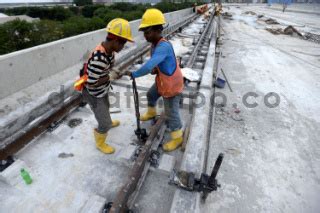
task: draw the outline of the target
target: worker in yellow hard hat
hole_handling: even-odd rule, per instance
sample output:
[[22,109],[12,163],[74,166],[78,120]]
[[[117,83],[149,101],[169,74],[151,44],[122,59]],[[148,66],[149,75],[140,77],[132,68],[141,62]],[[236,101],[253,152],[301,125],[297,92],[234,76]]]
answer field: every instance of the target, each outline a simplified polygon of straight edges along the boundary
[[136,78],[152,73],[156,74],[156,81],[147,93],[148,105],[148,110],[140,117],[141,121],[146,121],[152,119],[157,115],[156,108],[156,103],[159,98],[163,96],[164,104],[164,109],[166,117],[166,123],[171,132],[171,140],[163,145],[164,151],[172,151],[178,148],[182,144],[183,140],[182,124],[179,113],[179,104],[184,86],[182,73],[176,59],[173,47],[170,42],[164,39],[162,35],[163,26],[166,22],[163,13],[157,9],[148,9],[143,15],[139,30],[143,31],[145,39],[152,44],[151,49],[151,57],[141,68],[134,72],[127,72],[132,78]]
[[122,50],[127,41],[133,42],[130,25],[127,20],[120,18],[116,18],[109,22],[106,28],[107,34],[106,39],[96,47],[90,55],[82,70],[80,72],[80,79],[77,80],[74,86],[76,90],[81,91],[85,101],[89,103],[90,107],[93,112],[98,123],[98,127],[94,129],[94,136],[97,148],[103,153],[110,154],[114,152],[114,148],[106,143],[107,134],[110,128],[115,127],[120,125],[120,121],[111,119],[109,109],[109,102],[108,93],[112,80],[117,79],[111,71],[114,64],[114,58],[115,52],[118,52]]
[[196,1],[193,5],[193,14],[194,12],[195,14],[197,5]]
[[216,4],[215,3],[214,10],[214,16],[220,16],[220,15],[222,12],[222,4],[220,3]]

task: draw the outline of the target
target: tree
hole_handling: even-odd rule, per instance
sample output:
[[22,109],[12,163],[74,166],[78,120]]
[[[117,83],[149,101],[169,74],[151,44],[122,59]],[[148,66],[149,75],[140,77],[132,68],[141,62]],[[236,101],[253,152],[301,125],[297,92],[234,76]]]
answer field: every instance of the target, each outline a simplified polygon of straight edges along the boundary
[[93,4],[92,0],[72,0],[74,1],[72,2],[78,6],[92,5]]
[[104,6],[102,5],[88,5],[84,6],[81,10],[81,12],[84,17],[91,18],[94,16],[94,12],[98,9],[100,8],[104,8]]
[[23,20],[15,19],[17,20],[10,21],[5,23],[0,26],[0,33],[1,37],[0,42],[1,50],[0,48],[0,53],[3,54],[10,52],[15,51],[26,48],[31,47],[35,45],[33,41],[33,32],[35,29],[33,24]]
[[34,31],[34,35],[33,37],[34,43],[38,43],[35,45],[37,45],[53,41],[63,38],[62,24],[59,22],[54,21],[50,20],[40,20],[42,21],[35,22],[35,26],[36,30]]
[[89,18],[85,18],[81,16],[78,17],[74,16],[76,17],[71,17],[71,18],[63,22],[62,30],[63,30],[64,37],[68,37],[76,35],[90,31],[90,20]]

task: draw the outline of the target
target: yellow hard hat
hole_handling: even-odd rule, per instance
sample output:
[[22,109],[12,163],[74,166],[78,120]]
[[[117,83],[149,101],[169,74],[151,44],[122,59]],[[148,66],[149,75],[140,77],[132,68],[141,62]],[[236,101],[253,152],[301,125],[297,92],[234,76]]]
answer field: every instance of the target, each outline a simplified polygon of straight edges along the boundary
[[116,19],[111,20],[108,24],[106,28],[106,30],[107,32],[122,38],[131,42],[133,42],[133,39],[131,33],[131,29],[128,21],[124,19],[120,18],[116,18]]
[[153,8],[149,9],[148,8],[142,17],[142,20],[140,26],[139,25],[139,30],[143,28],[146,28],[152,26],[158,25],[162,25],[166,23],[163,13],[160,10]]

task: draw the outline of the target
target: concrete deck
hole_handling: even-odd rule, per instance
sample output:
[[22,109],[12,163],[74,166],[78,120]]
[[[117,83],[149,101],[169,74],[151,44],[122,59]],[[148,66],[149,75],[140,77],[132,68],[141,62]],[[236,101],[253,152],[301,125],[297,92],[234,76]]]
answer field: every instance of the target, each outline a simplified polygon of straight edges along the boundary
[[[223,20],[222,53],[222,68],[225,72],[231,85],[233,92],[226,87],[218,91],[226,95],[227,101],[225,107],[217,108],[212,131],[208,169],[212,169],[213,163],[220,151],[225,152],[225,158],[218,177],[223,187],[217,192],[210,195],[201,212],[318,212],[320,195],[320,143],[319,139],[320,125],[319,106],[320,96],[320,45],[289,36],[283,35],[273,35],[262,28],[247,21],[248,15],[240,15],[245,11],[249,10],[257,12],[256,7],[243,7],[239,8],[231,7],[228,12],[239,15],[243,19]],[[319,16],[296,13],[290,13],[290,21],[299,23],[307,26],[316,23],[315,27],[319,27],[320,21]],[[270,92],[277,93],[280,97],[280,105],[275,108],[268,108],[264,102],[264,96]],[[242,99],[247,92],[255,92],[259,97],[248,97],[248,103],[257,103],[257,107],[249,108],[244,105]],[[286,13],[272,11],[273,16],[288,18]],[[275,103],[275,98],[270,98],[270,103]],[[236,113],[238,107],[241,113]],[[268,14],[267,10],[261,9]]]

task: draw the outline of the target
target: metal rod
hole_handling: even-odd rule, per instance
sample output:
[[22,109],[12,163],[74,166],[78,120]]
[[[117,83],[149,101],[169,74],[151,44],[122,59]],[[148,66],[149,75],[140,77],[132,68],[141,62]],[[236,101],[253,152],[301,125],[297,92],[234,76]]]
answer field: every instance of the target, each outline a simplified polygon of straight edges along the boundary
[[224,77],[231,92],[233,92],[233,91],[227,77],[226,76],[222,68],[221,67],[221,71]]
[[[210,177],[209,178],[208,182],[209,186],[213,186],[213,185],[217,184],[216,181],[216,177],[222,163],[224,157],[223,153],[220,153],[216,161]],[[208,195],[208,193],[206,190],[202,195],[202,200],[204,203]]]
[[141,129],[140,124],[140,118],[139,103],[139,98],[137,89],[136,84],[135,78],[133,78],[132,81],[132,88],[133,86],[132,90],[133,88],[134,100],[135,107],[136,117],[137,127],[138,131]]
[[220,153],[216,161],[212,171],[211,175],[209,179],[209,184],[213,184],[216,178],[218,172],[223,160],[224,156],[224,154],[222,153]]

